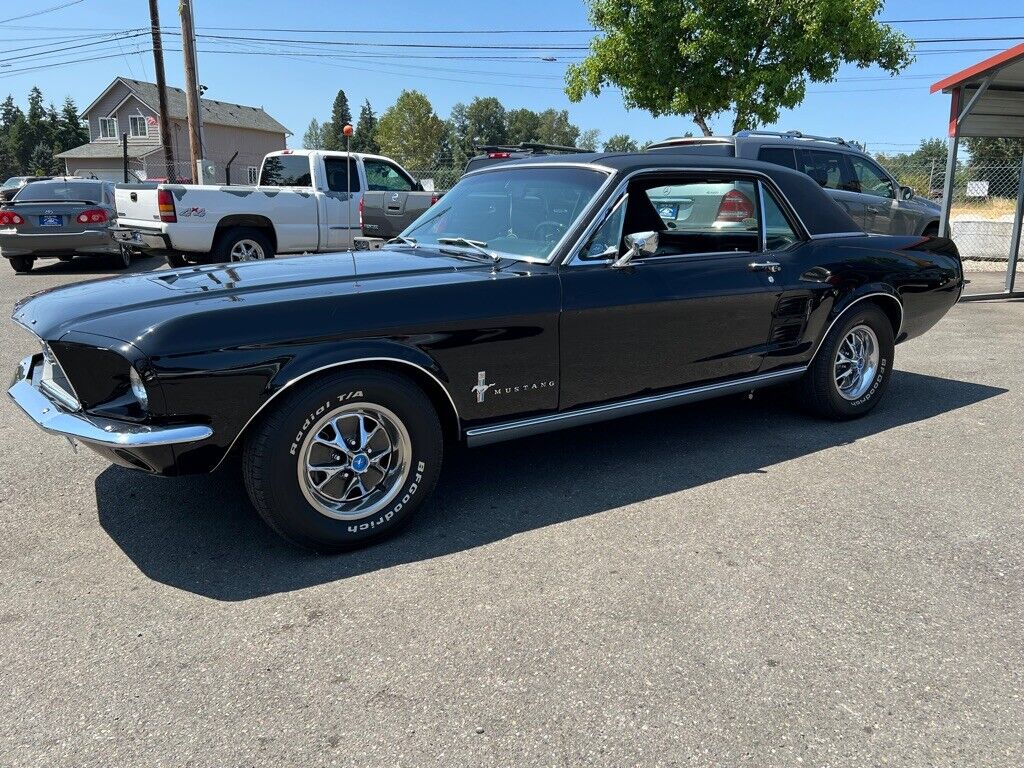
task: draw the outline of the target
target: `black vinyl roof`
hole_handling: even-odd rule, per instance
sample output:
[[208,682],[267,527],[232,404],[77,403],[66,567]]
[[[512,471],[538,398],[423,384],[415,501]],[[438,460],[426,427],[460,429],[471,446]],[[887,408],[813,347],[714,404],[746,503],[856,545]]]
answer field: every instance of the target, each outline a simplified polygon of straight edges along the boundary
[[714,155],[658,152],[611,153],[589,152],[576,154],[535,156],[507,162],[501,166],[532,164],[558,164],[573,163],[601,165],[612,169],[618,174],[624,175],[637,171],[650,169],[681,170],[733,170],[759,173],[768,176],[779,188],[799,215],[811,235],[824,235],[838,233],[863,232],[862,227],[813,180],[805,174],[775,164]]

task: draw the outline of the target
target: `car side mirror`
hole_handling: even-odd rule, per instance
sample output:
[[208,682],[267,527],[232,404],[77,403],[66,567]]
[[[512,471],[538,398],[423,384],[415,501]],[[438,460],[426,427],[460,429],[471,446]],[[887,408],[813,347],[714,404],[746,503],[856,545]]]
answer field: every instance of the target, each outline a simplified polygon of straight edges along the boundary
[[621,268],[626,266],[635,258],[645,254],[655,254],[659,244],[659,234],[653,230],[626,235],[625,240],[628,250],[612,264],[612,268]]
[[916,195],[915,191],[912,187],[906,186],[900,186],[899,191],[900,195],[900,199],[905,200],[910,200]]

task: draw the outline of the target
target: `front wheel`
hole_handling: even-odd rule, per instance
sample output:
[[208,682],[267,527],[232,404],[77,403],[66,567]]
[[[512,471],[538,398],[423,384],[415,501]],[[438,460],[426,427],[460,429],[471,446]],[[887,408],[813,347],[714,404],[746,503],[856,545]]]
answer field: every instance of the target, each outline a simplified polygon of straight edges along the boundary
[[849,313],[837,323],[828,334],[801,383],[802,399],[812,411],[823,417],[840,420],[856,418],[864,415],[877,406],[887,387],[891,376],[894,353],[893,329],[889,319],[877,306],[869,305]]
[[350,372],[321,379],[287,396],[261,421],[246,442],[243,453],[243,472],[248,493],[259,514],[278,534],[295,545],[322,552],[336,552],[357,548],[397,532],[412,516],[430,493],[439,475],[443,453],[442,429],[437,414],[425,392],[403,378],[384,372]]

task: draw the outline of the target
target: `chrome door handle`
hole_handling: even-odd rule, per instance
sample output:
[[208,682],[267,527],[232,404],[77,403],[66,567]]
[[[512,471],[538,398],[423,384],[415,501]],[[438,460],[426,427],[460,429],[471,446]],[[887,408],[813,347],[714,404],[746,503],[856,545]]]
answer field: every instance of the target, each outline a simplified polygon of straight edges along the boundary
[[777,273],[781,271],[782,267],[780,263],[772,261],[767,261],[765,262],[751,262],[748,266],[751,271],[765,271],[771,273]]

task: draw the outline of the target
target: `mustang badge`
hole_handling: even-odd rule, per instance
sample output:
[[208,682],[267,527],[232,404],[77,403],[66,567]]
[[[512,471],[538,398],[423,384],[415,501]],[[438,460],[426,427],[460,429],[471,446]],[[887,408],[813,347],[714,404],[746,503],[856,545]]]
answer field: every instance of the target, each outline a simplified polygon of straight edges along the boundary
[[470,389],[476,394],[478,403],[484,403],[486,393],[489,387],[494,386],[492,383],[486,383],[486,375],[485,371],[478,371],[478,384]]

